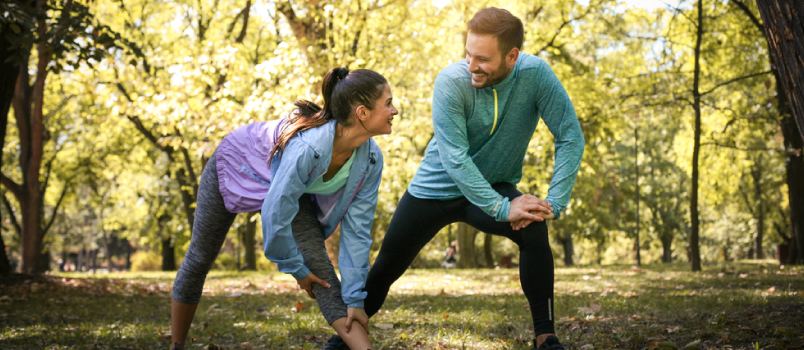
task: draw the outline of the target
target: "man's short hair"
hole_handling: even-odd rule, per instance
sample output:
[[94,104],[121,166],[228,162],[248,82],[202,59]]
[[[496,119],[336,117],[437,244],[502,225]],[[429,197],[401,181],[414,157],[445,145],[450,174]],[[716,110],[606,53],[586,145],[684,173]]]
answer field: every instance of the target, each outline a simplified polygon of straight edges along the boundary
[[504,56],[514,47],[521,49],[524,38],[524,32],[523,25],[520,19],[512,14],[507,10],[493,7],[488,7],[478,11],[468,23],[467,27],[470,32],[477,34],[487,34],[494,35],[498,40],[499,46]]

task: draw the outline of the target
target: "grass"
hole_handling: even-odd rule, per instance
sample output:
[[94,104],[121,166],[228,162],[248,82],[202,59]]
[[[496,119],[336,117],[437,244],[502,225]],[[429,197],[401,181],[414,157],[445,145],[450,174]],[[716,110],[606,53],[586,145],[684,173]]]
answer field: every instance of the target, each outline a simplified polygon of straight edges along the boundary
[[[804,268],[777,265],[770,262],[741,262],[708,267],[701,273],[688,272],[686,265],[652,266],[636,269],[626,266],[557,268],[555,308],[558,334],[574,349],[668,349],[678,348],[713,349],[804,349]],[[173,273],[120,273],[91,275],[71,273],[0,282],[0,349],[150,349],[168,347],[169,293]],[[527,349],[533,334],[528,308],[520,289],[517,269],[481,270],[411,270],[395,284],[383,310],[372,321],[371,335],[377,349]],[[191,333],[193,349],[320,349],[331,332],[314,302],[299,291],[291,277],[276,273],[254,272],[211,272],[204,293]]]

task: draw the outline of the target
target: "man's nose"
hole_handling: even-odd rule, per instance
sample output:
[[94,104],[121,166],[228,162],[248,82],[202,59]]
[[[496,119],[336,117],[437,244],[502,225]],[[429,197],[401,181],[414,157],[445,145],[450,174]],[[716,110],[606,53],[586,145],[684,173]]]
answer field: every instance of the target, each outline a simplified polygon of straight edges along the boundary
[[470,72],[474,72],[477,70],[478,66],[476,59],[468,58],[468,63],[469,67],[468,67]]

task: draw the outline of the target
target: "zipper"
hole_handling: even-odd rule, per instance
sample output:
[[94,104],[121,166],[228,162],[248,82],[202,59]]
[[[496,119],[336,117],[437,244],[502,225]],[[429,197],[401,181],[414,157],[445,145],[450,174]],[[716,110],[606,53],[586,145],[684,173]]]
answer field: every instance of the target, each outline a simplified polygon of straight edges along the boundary
[[490,134],[491,135],[493,134],[496,128],[498,120],[498,97],[497,93],[496,88],[492,88],[494,99],[494,116],[492,128]]

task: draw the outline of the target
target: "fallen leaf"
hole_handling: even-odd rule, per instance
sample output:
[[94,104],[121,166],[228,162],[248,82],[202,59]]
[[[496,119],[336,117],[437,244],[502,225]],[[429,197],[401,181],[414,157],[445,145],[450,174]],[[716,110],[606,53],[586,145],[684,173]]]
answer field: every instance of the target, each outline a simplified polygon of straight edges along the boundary
[[373,323],[373,326],[380,329],[385,330],[390,330],[394,328],[394,325],[390,323]]
[[682,349],[683,350],[697,350],[701,349],[701,340],[699,339],[697,340],[695,340],[685,345]]
[[302,301],[297,301],[293,308],[292,307],[292,312],[297,313],[302,311],[304,307],[304,305]]

